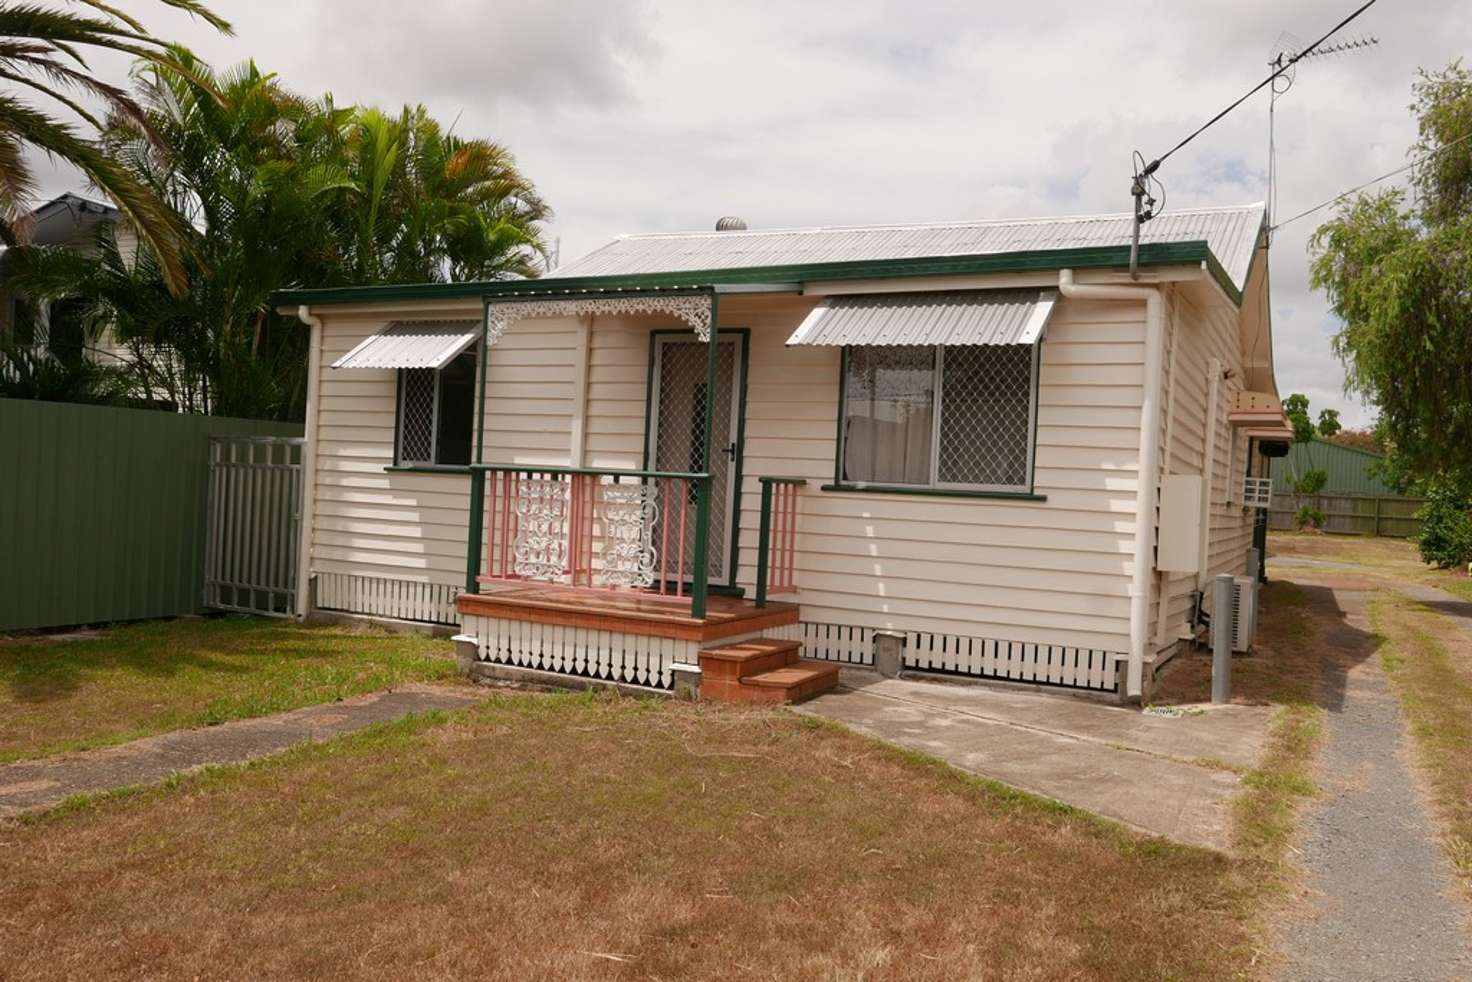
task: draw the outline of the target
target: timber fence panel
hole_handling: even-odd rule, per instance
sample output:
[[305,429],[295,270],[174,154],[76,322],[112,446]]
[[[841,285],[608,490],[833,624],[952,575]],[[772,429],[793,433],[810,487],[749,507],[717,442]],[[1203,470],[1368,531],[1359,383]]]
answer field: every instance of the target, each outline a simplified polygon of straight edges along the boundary
[[[1323,512],[1325,519],[1323,531],[1328,533],[1409,538],[1419,533],[1420,520],[1415,517],[1426,499],[1406,496],[1382,496],[1341,493],[1323,493],[1302,497],[1302,504]],[[1279,531],[1293,531],[1296,527],[1296,516],[1299,499],[1290,493],[1274,492],[1269,513],[1269,529]]]
[[[210,435],[300,436],[301,424],[184,415],[153,410],[0,399],[0,631],[48,628],[199,613],[203,607],[207,530]],[[221,548],[225,543],[210,537],[209,549]]]

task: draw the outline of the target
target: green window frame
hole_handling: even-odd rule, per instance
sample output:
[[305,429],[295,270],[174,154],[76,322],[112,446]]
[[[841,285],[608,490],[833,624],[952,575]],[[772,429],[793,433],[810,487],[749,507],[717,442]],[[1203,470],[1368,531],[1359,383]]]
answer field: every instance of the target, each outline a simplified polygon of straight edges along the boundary
[[405,368],[397,370],[394,452],[394,466],[402,468],[468,468],[474,449],[478,347],[471,347],[458,355],[442,368]]
[[[892,490],[896,492],[943,495],[970,495],[1037,498],[1034,494],[1040,358],[1041,342],[1027,346],[1027,356],[1016,357],[1019,346],[967,346],[965,355],[951,354],[953,368],[970,359],[972,372],[978,372],[977,351],[984,351],[1000,364],[980,363],[979,374],[989,374],[1016,392],[1026,385],[1026,419],[1005,419],[1005,410],[988,418],[984,412],[966,411],[986,402],[987,388],[977,389],[972,379],[970,391],[961,390],[961,380],[952,376],[952,399],[947,406],[947,346],[844,347],[842,357],[834,483],[827,490]],[[855,414],[855,368],[881,350],[891,356],[930,354],[930,420],[917,431],[928,437],[924,447],[928,457],[924,479],[873,479],[872,473],[852,473],[848,444],[855,419],[875,421],[872,396],[870,414]],[[957,473],[967,469],[955,462],[964,453],[973,459],[984,453],[1019,475],[1016,481],[967,480]],[[923,401],[911,399],[910,406],[923,405]],[[1025,455],[1020,459],[1006,459],[1020,452]],[[1006,446],[998,450],[996,443],[1005,442]]]

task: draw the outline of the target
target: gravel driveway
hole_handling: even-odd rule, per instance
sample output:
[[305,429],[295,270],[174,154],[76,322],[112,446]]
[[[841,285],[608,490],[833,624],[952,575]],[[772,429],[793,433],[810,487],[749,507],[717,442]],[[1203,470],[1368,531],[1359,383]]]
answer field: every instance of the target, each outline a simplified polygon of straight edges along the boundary
[[1307,871],[1308,915],[1285,924],[1283,944],[1292,961],[1284,975],[1290,980],[1472,980],[1472,936],[1468,932],[1468,912],[1458,901],[1450,866],[1437,842],[1427,805],[1413,775],[1410,740],[1394,693],[1375,653],[1376,641],[1368,622],[1367,606],[1374,593],[1333,586],[1334,574],[1325,569],[1323,581],[1331,590],[1315,592],[1315,604],[1337,604],[1340,623],[1327,638],[1340,660],[1336,683],[1343,687],[1328,700],[1326,739],[1319,776],[1323,799],[1304,819],[1305,840],[1300,861]]

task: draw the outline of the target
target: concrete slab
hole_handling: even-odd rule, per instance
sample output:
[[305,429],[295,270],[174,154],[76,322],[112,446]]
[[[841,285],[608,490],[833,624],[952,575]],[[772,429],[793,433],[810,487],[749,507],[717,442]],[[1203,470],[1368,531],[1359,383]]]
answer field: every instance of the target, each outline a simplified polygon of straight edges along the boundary
[[323,740],[416,713],[464,708],[483,700],[485,694],[469,687],[413,685],[338,702],[308,707],[270,716],[229,722],[215,726],[169,732],[113,747],[0,766],[0,818],[51,808],[72,795],[161,782],[174,774],[213,764],[239,763],[283,750],[298,743]]
[[971,684],[908,679],[884,679],[873,673],[844,669],[843,685],[896,699],[906,699],[989,720],[1180,759],[1189,762],[1208,758],[1246,769],[1257,765],[1271,712],[1271,707],[1234,705],[1182,707],[1188,715],[1171,718],[1145,715],[1137,708],[1115,705],[1059,694]]
[[1240,778],[1232,771],[1190,762],[1208,756],[1246,767],[1255,764],[1269,715],[1252,707],[1225,707],[1199,715],[1171,719],[1142,716],[1138,710],[1095,704],[1062,696],[1007,692],[993,688],[879,677],[845,670],[844,688],[797,707],[798,711],[830,719],[897,745],[932,754],[964,770],[1107,816],[1137,829],[1191,845],[1223,851],[1228,850],[1230,804],[1240,788]]

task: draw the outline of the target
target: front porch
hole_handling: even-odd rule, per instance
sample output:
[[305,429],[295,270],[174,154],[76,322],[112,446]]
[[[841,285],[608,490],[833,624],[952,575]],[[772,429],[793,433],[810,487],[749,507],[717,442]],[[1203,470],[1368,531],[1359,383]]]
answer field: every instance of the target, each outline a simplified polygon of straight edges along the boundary
[[[488,300],[481,347],[482,375],[497,340],[522,319],[551,319],[538,328],[576,323],[583,363],[571,366],[574,394],[567,464],[486,461],[493,454],[520,458],[482,405],[478,441],[473,464],[466,590],[456,602],[463,633],[475,637],[478,658],[485,663],[664,690],[673,689],[682,671],[693,682],[709,662],[720,679],[735,682],[782,668],[803,675],[777,701],[810,694],[814,677],[837,682],[831,669],[795,669],[801,632],[796,579],[799,512],[805,479],[742,474],[748,331],[719,331],[719,297],[713,292],[674,291],[653,294]],[[597,368],[599,355],[611,344],[648,363],[642,418],[633,415],[617,443],[589,443],[590,401],[613,391]],[[780,656],[758,660],[733,675],[731,658],[712,658],[712,652],[755,642],[773,646]],[[742,530],[743,483],[754,480],[743,507],[757,513],[757,529]],[[614,466],[580,466],[588,459]]]

